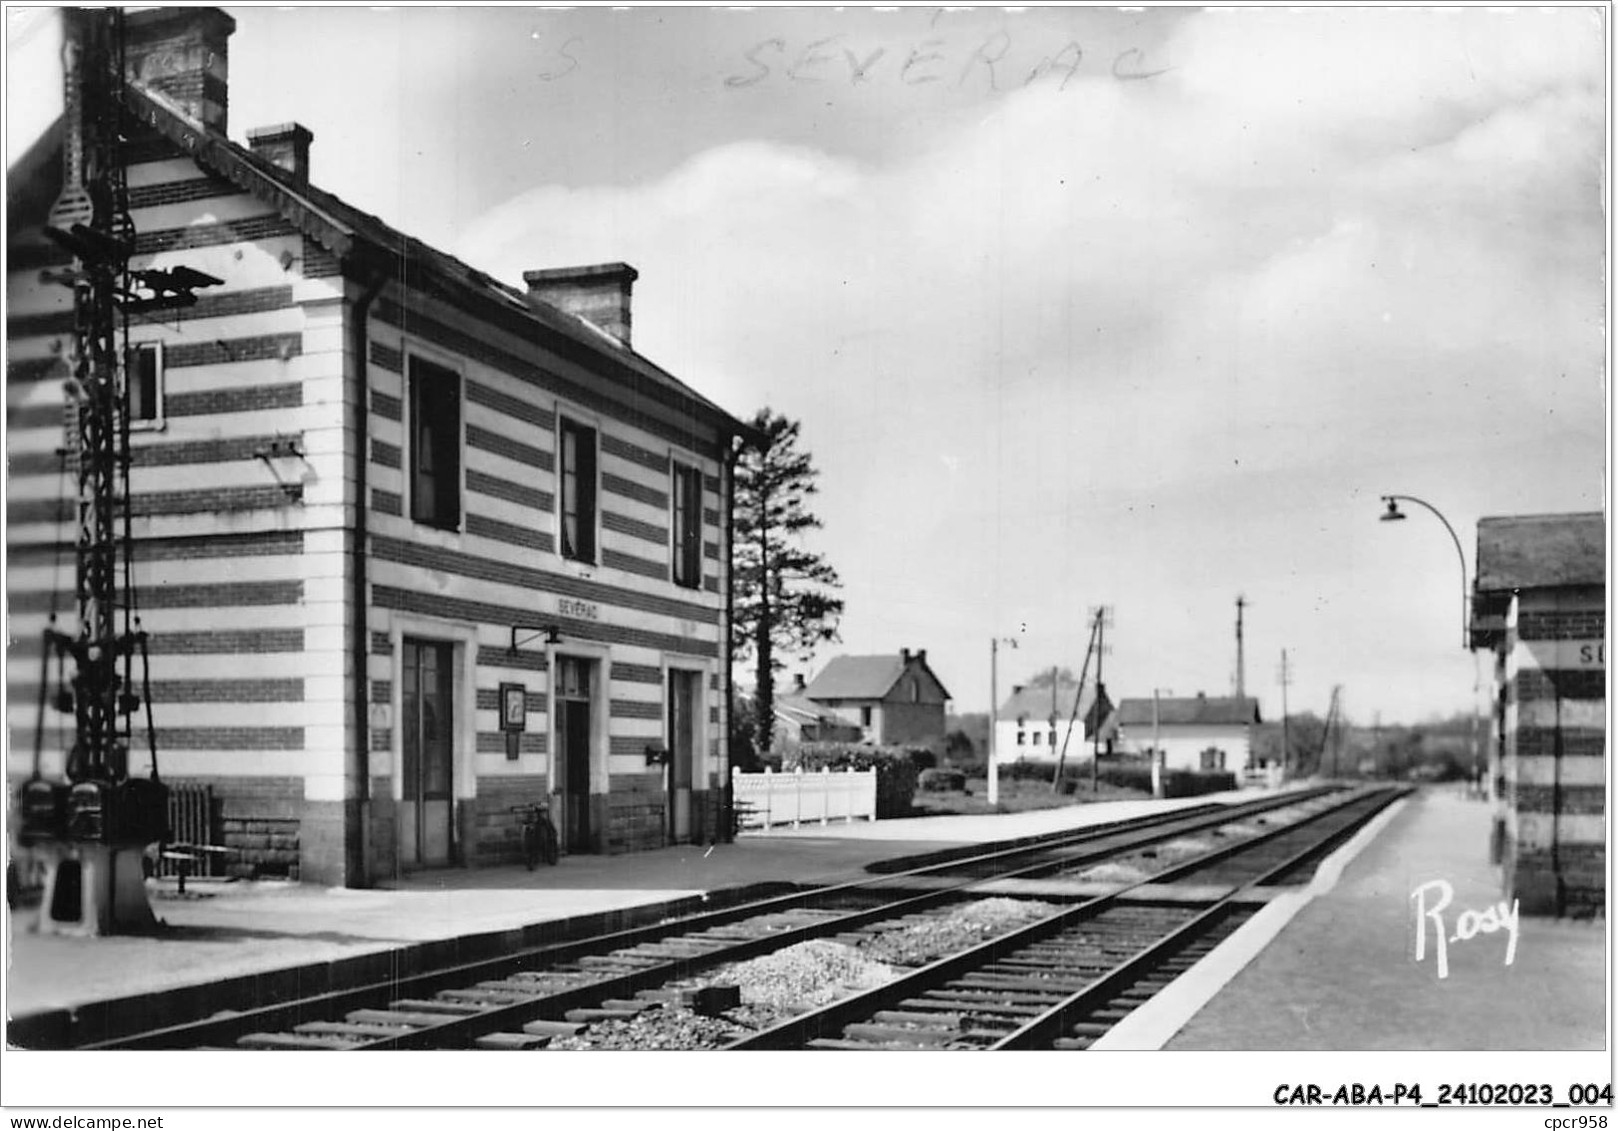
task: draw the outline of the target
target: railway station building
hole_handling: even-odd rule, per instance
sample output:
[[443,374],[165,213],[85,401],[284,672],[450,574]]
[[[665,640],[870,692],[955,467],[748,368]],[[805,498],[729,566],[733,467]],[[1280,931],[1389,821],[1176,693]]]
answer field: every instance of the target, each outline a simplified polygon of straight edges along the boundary
[[[519,805],[546,804],[570,853],[616,853],[713,836],[728,768],[730,529],[733,460],[748,427],[631,346],[632,268],[621,263],[528,272],[525,290],[499,282],[315,186],[319,151],[309,130],[289,123],[228,137],[228,48],[235,21],[215,7],[137,11],[126,16],[127,106],[135,122],[123,146],[137,269],[185,266],[220,279],[188,307],[130,320],[127,371],[133,411],[131,498],[140,622],[151,638],[151,688],[160,772],[177,796],[202,798],[201,826],[187,831],[256,873],[360,887],[413,869],[505,863],[520,856]],[[34,771],[59,775],[73,720],[47,709],[62,672],[40,669],[41,631],[53,609],[73,623],[74,475],[64,469],[64,414],[72,411],[73,259],[43,235],[80,124],[66,116],[9,170],[8,374],[9,785]],[[146,773],[144,744],[135,742],[129,773]]]
[[1486,517],[1479,521],[1471,629],[1472,647],[1490,649],[1494,659],[1493,770],[1498,812],[1495,857],[1502,867],[1504,889],[1525,914],[1587,916],[1604,913],[1606,893],[1605,515],[1589,513]]

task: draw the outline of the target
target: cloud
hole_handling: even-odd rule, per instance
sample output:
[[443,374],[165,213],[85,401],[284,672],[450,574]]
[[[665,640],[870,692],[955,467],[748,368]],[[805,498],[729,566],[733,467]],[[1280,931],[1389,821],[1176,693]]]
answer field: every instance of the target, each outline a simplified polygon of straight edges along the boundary
[[[896,593],[935,609],[1012,602],[1011,592],[1053,593],[1074,547],[1105,559],[1107,542],[1164,547],[1194,529],[1255,576],[1270,567],[1226,525],[1206,525],[1209,500],[1280,491],[1293,521],[1311,505],[1303,487],[1341,499],[1377,472],[1442,460],[1458,480],[1500,446],[1507,419],[1519,446],[1543,428],[1545,457],[1520,468],[1521,495],[1552,511],[1586,505],[1588,487],[1566,482],[1569,458],[1600,472],[1604,454],[1600,426],[1568,435],[1569,421],[1602,419],[1603,94],[1600,28],[1580,12],[1265,12],[1187,17],[1161,51],[1174,69],[1151,81],[1121,83],[1102,73],[986,98],[973,117],[951,116],[926,149],[880,164],[760,139],[714,147],[654,181],[634,187],[534,188],[473,224],[458,250],[512,279],[525,267],[625,258],[642,268],[636,323],[640,347],[741,414],[764,402],[801,419],[825,475],[826,536],[852,556],[850,622],[929,624],[895,607]],[[908,562],[950,562],[959,544],[995,546],[990,565],[937,570],[919,590]],[[1090,562],[1088,568],[1139,602],[1153,600],[1144,573]],[[1174,574],[1193,603],[1202,580]],[[1304,554],[1301,569],[1330,569],[1328,558]],[[1354,618],[1348,597],[1329,615]]]

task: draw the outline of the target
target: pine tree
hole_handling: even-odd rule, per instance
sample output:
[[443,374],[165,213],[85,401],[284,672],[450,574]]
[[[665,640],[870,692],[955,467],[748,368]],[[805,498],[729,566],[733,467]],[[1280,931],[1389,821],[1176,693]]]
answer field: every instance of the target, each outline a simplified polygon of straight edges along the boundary
[[735,488],[733,656],[752,662],[757,680],[754,701],[754,741],[758,755],[767,754],[774,729],[775,674],[786,666],[778,657],[783,652],[806,656],[820,643],[835,641],[844,601],[833,592],[842,585],[836,572],[822,555],[803,546],[804,533],[822,526],[809,507],[809,499],[817,493],[816,472],[808,453],[799,449],[799,424],[765,408],[750,422],[762,438],[759,446],[746,448],[737,462]]

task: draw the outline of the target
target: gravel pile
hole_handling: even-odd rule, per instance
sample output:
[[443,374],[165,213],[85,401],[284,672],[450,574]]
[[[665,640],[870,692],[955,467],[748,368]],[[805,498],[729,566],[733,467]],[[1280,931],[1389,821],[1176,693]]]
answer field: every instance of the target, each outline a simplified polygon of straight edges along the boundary
[[753,1030],[721,1017],[706,1017],[678,1007],[652,1008],[629,1020],[614,1020],[593,1023],[587,1031],[577,1036],[560,1038],[552,1041],[548,1049],[563,1051],[598,1050],[712,1050],[721,1048]]
[[859,990],[871,988],[895,977],[891,967],[868,957],[858,948],[827,940],[809,940],[748,961],[723,967],[702,980],[706,984],[737,984],[740,988],[743,1005],[770,1007],[778,1011],[794,1006],[818,1006]]
[[1049,903],[1002,898],[976,901],[872,937],[859,948],[865,955],[896,966],[921,966],[955,952],[975,945],[1056,912],[1057,908]]
[[1154,869],[1127,862],[1108,862],[1078,873],[1077,879],[1086,881],[1127,883],[1145,879]]

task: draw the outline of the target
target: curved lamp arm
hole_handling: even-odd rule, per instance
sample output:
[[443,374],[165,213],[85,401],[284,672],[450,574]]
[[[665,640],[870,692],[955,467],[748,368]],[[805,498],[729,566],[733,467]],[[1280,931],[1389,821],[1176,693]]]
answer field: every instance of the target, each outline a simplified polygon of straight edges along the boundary
[[1455,546],[1462,573],[1462,614],[1463,648],[1470,650],[1470,638],[1467,613],[1469,598],[1467,587],[1467,568],[1463,549],[1460,540],[1453,527],[1439,510],[1428,502],[1417,497],[1406,495],[1382,495],[1382,499],[1388,504],[1388,511],[1383,518],[1402,518],[1397,509],[1397,501],[1410,502],[1421,506],[1435,515],[1449,534]]

